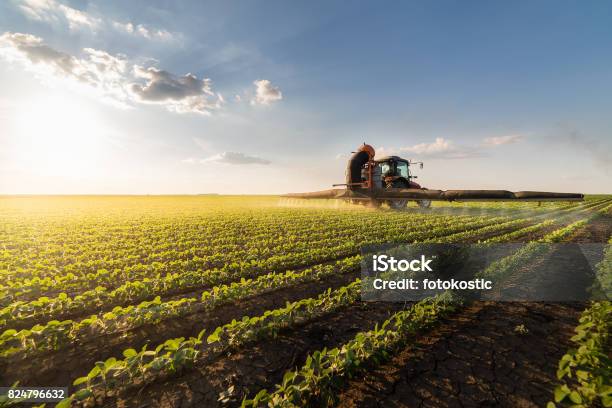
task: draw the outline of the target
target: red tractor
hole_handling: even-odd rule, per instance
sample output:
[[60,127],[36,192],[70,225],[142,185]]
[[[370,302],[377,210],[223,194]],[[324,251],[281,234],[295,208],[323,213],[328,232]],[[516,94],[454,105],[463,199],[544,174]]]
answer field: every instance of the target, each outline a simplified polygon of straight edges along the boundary
[[[412,180],[418,177],[412,174],[410,169],[411,165],[418,164],[422,170],[424,162],[412,162],[398,156],[386,156],[374,160],[375,152],[373,147],[364,143],[353,155],[349,161],[347,166],[346,177],[346,185],[348,189],[357,192],[364,190],[375,190],[405,189],[428,190]],[[375,200],[369,202],[375,206],[385,202],[393,209],[403,209],[408,205],[409,198],[398,198],[379,201]],[[430,199],[415,200],[421,208],[428,208],[432,205]]]

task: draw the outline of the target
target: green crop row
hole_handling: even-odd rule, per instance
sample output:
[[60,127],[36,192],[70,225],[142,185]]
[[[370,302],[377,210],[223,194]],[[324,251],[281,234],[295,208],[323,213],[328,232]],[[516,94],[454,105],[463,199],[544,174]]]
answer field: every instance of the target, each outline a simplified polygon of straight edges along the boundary
[[56,320],[19,331],[12,329],[6,330],[0,337],[0,356],[6,357],[11,355],[30,356],[45,350],[58,350],[71,343],[82,342],[89,338],[129,329],[133,329],[144,324],[155,324],[167,319],[180,317],[192,313],[211,310],[221,304],[304,282],[309,282],[329,276],[357,270],[362,257],[355,256],[338,261],[333,264],[323,264],[302,270],[262,275],[254,279],[245,279],[216,287],[202,293],[201,298],[185,298],[162,302],[159,296],[151,301],[146,301],[134,306],[116,307],[110,312],[105,313],[100,316],[94,315],[80,321],[66,320],[61,322]]
[[[599,201],[591,203],[577,209],[573,206],[566,209],[555,211],[554,214],[548,212],[533,218],[548,217],[555,214],[555,219],[547,219],[534,225],[532,225],[500,235],[495,236],[481,241],[486,244],[509,242],[516,239],[554,225],[561,225],[569,220],[586,212],[599,214],[603,211],[606,211],[610,204],[606,204],[607,200],[601,200],[602,202]],[[572,227],[572,231],[579,226],[577,225]]]
[[[438,319],[441,312],[430,306],[450,295],[453,302],[442,302],[442,313],[458,308],[458,298],[453,298],[449,291],[438,297],[423,300],[412,308],[429,306],[431,308],[422,310],[417,314],[418,319],[413,320],[409,310],[400,312],[384,323],[381,327],[365,333],[360,333],[350,342],[341,347],[330,350],[323,349],[312,354],[302,368],[286,373],[281,383],[277,385],[275,391],[260,390],[252,399],[243,399],[243,407],[268,405],[274,407],[282,407],[303,406],[312,404],[324,406],[333,405],[339,388],[346,378],[350,378],[355,372],[362,370],[368,365],[378,365],[380,361],[389,358],[388,352],[394,348],[417,330],[432,324]],[[490,276],[498,273],[498,267],[534,256],[532,251],[523,252],[520,250],[513,254],[493,263],[477,276]],[[587,222],[582,220],[548,234],[540,241],[547,242],[554,241],[569,234]],[[408,330],[386,329],[395,319],[408,319]],[[430,314],[426,315],[425,310],[431,310]]]
[[[154,296],[174,293],[178,291],[227,283],[253,273],[253,271],[239,269],[234,272],[216,270],[201,272],[188,272],[168,274],[161,279],[152,279],[146,278],[140,281],[130,281],[111,291],[107,290],[101,286],[72,297],[62,292],[54,298],[44,297],[29,302],[18,301],[0,309],[0,327],[6,327],[17,322],[35,318],[47,317],[52,318],[59,315],[95,309],[108,309],[114,306],[153,298]],[[412,231],[408,231],[396,235],[389,241],[412,241],[422,239],[428,236],[440,236],[468,228],[479,228],[483,226],[489,226],[492,221],[495,227],[500,227],[499,220],[478,220],[465,224],[445,224],[438,226],[427,223]],[[300,264],[312,264],[324,260],[350,256],[358,253],[360,245],[353,242],[347,242],[344,246],[313,251],[308,254],[303,254]],[[278,270],[282,264],[276,260],[271,260],[271,265],[268,270]]]
[[[79,241],[78,254],[72,253],[65,243],[58,245],[47,242],[43,249],[29,247],[23,258],[30,262],[29,269],[9,265],[17,262],[16,255],[7,250],[0,251],[0,275],[5,277],[0,284],[0,306],[19,300],[33,300],[43,294],[47,297],[64,292],[82,291],[102,286],[112,290],[128,280],[132,281],[144,278],[159,279],[173,271],[195,271],[209,269],[251,268],[281,253],[289,264],[294,255],[299,258],[300,252],[339,245],[348,237],[357,242],[366,240],[372,236],[391,236],[406,228],[401,224],[391,223],[376,217],[374,225],[358,224],[351,218],[336,217],[334,231],[322,229],[324,224],[295,227],[295,223],[289,223],[283,232],[279,231],[271,242],[270,237],[274,230],[263,233],[254,230],[249,239],[242,244],[236,236],[226,237],[233,229],[211,234],[183,223],[169,229],[177,236],[169,242],[157,239],[154,244],[147,244],[139,234],[121,242],[128,244],[126,248],[120,247],[110,251],[96,250]],[[470,221],[468,216],[447,216],[410,214],[412,225],[436,221],[449,222]],[[544,212],[536,217],[550,215],[576,207],[559,207],[551,211]],[[577,209],[579,211],[598,204],[600,201],[592,201]],[[32,261],[42,254],[42,262],[58,260],[47,265]],[[257,220],[263,227],[274,226],[272,221]],[[303,220],[313,219],[293,215],[301,226]],[[206,236],[206,246],[199,245],[202,236]],[[293,268],[299,265],[284,264],[281,268]],[[261,265],[262,270],[271,270],[269,265]],[[2,258],[7,264],[2,272]],[[245,231],[250,231],[251,227],[247,222]],[[216,229],[221,226],[217,223],[213,223]],[[386,217],[396,215],[384,213]]]
[[498,282],[506,278],[508,275],[517,270],[517,267],[524,265],[527,259],[532,259],[537,256],[545,253],[550,250],[551,246],[547,244],[558,242],[565,238],[578,229],[586,225],[589,219],[587,218],[573,223],[553,231],[539,240],[527,243],[512,255],[495,261],[484,270],[475,275],[479,278],[493,278]]
[[[108,254],[98,253],[99,259],[84,261],[77,258],[62,266],[60,275],[55,269],[51,274],[44,273],[45,269],[38,270],[34,269],[25,274],[22,270],[10,275],[0,284],[0,289],[26,290],[28,286],[37,286],[45,285],[50,286],[69,281],[82,285],[94,277],[101,282],[112,282],[122,275],[131,279],[154,273],[166,273],[178,266],[184,268],[220,268],[237,260],[250,261],[249,257],[263,259],[279,254],[298,253],[309,249],[336,245],[346,238],[352,236],[363,236],[367,231],[351,229],[351,225],[340,225],[334,231],[308,230],[296,235],[287,234],[277,237],[278,241],[271,244],[268,239],[254,240],[249,239],[247,242],[228,245],[213,245],[205,251],[199,246],[190,246],[183,250],[166,249],[168,245],[164,243],[163,248],[143,246],[138,250],[147,254],[145,258],[127,251],[112,252],[112,256],[116,257],[123,252],[123,257],[107,259]],[[187,242],[191,245],[200,244],[187,237],[181,237],[181,242]],[[377,233],[383,226],[378,224],[371,229]],[[107,272],[98,276],[91,276],[101,270]],[[82,249],[84,254],[91,257],[91,252]],[[51,252],[48,257],[61,256]],[[191,263],[180,263],[191,260]]]
[[[139,301],[159,295],[163,295],[225,283],[243,277],[250,273],[240,271],[232,273],[218,270],[211,270],[202,272],[171,273],[157,279],[145,278],[141,280],[130,281],[110,291],[103,287],[98,287],[70,298],[66,293],[61,293],[55,297],[42,297],[33,301],[18,301],[0,309],[0,327],[10,326],[14,322],[40,317],[53,317],[59,315],[90,310],[109,309],[116,305],[121,305]],[[323,260],[344,257],[354,252],[352,244],[349,243],[341,247],[330,248],[314,251],[308,254],[303,254],[303,264],[311,264]],[[277,269],[277,266],[269,269]]]
[[[187,259],[176,258],[167,262],[156,261],[150,264],[138,264],[112,270],[101,269],[82,275],[76,275],[68,271],[64,278],[34,278],[21,282],[14,282],[11,287],[0,290],[3,300],[0,304],[6,304],[14,300],[20,300],[24,296],[28,298],[49,290],[56,292],[92,289],[93,284],[111,290],[127,280],[133,281],[147,277],[151,279],[162,279],[165,275],[180,271],[187,273],[197,273],[203,270],[217,270],[223,272],[235,272],[248,270],[254,273],[272,270],[279,270],[303,266],[303,262],[309,262],[308,254],[322,254],[334,247],[345,247],[352,243],[354,247],[372,239],[371,236],[392,238],[407,231],[398,226],[389,226],[379,231],[375,228],[367,232],[355,232],[329,240],[319,241],[311,239],[307,236],[300,238],[306,242],[298,244],[300,250],[292,250],[291,246],[298,245],[294,242],[284,245],[275,245],[280,247],[276,254],[265,256],[257,252],[251,253],[249,246],[228,254],[225,250],[207,258],[201,258],[195,255]],[[420,220],[408,230],[410,232],[422,231],[437,225],[449,225],[460,221],[452,217],[440,217],[436,218]],[[475,222],[492,222],[498,219],[480,218],[465,221],[469,224]]]
[[[211,224],[197,228],[184,222],[160,231],[156,229],[142,236],[142,229],[153,229],[144,225],[139,225],[138,233],[127,238],[122,235],[118,243],[110,239],[109,247],[96,248],[100,241],[108,244],[108,238],[92,242],[84,238],[75,245],[64,242],[60,245],[37,237],[35,242],[29,242],[21,257],[14,250],[0,250],[0,275],[4,276],[0,288],[4,290],[3,301],[44,293],[61,283],[65,284],[63,291],[92,288],[92,281],[100,286],[111,287],[119,282],[181,270],[209,269],[222,268],[238,259],[244,262],[264,259],[277,254],[297,253],[308,248],[333,245],[348,236],[364,238],[373,234],[379,234],[429,220],[446,218],[442,215],[428,215],[410,214],[410,224],[407,224],[407,217],[399,218],[400,223],[393,222],[397,214],[387,213],[374,217],[368,213],[368,223],[356,223],[354,214],[344,217],[325,213],[324,217],[301,217],[291,213],[293,221],[282,227],[268,217],[257,219],[254,224],[241,220],[239,224],[243,229],[240,234],[235,234],[235,228],[221,228],[224,224],[215,220]],[[565,211],[563,206],[536,216]],[[334,231],[324,228],[332,217],[334,224]],[[160,239],[158,234],[172,234],[172,239]],[[454,216],[455,221],[469,216]],[[594,201],[587,203],[584,207],[595,205]],[[252,258],[245,258],[245,249]],[[73,234],[77,234],[78,230],[69,230]],[[103,231],[113,228],[103,227]],[[101,232],[95,231],[97,237]]]
[[[483,240],[484,243],[493,243],[508,242],[523,235],[538,231],[546,227],[553,225],[560,225],[567,221],[584,213],[590,213],[589,220],[608,209],[612,204],[607,204],[602,210],[600,204],[596,202],[577,209],[572,208],[572,212],[563,211],[561,215],[555,213],[556,217],[554,221],[547,219],[539,223],[516,230],[511,231],[506,234],[499,235]],[[495,232],[506,227],[509,228],[530,223],[532,221],[519,219],[489,226],[478,230],[478,234],[470,230],[461,232],[447,236],[442,240],[431,239],[430,242],[456,242],[467,241],[481,235],[486,235],[487,232]],[[577,224],[572,226],[567,226],[568,230],[566,231],[562,228],[556,231],[562,238],[582,225]],[[548,212],[533,218],[549,217],[554,214]],[[555,238],[549,235],[548,240],[552,240]]]
[[612,386],[610,382],[612,375],[612,360],[610,356],[610,334],[612,330],[612,304],[609,299],[612,294],[612,238],[610,238],[604,252],[603,258],[597,266],[596,274],[598,283],[591,288],[595,295],[602,295],[606,300],[594,302],[588,308],[583,311],[571,341],[575,343],[576,347],[569,350],[560,360],[557,372],[557,378],[563,382],[554,389],[554,402],[549,402],[547,408],[553,408],[557,406],[588,407],[601,405],[606,408],[612,407]]
[[612,238],[610,238],[604,251],[603,258],[597,266],[596,273],[596,280],[590,290],[604,299],[608,300],[612,300]]
[[553,220],[546,220],[537,224],[530,226],[514,231],[510,232],[506,234],[490,238],[483,241],[483,243],[491,243],[489,244],[504,242],[508,242],[513,240],[524,236],[533,232],[536,232],[542,229],[555,225],[557,221]]
[[[98,265],[111,267],[110,270],[103,267],[97,269],[93,272],[83,272],[92,269],[91,265],[84,268],[80,261],[63,267],[65,274],[41,277],[37,276],[5,281],[0,289],[4,304],[16,300],[25,300],[44,293],[58,291],[58,286],[63,291],[81,291],[100,286],[111,289],[120,285],[126,281],[147,278],[161,278],[165,275],[174,271],[222,270],[270,267],[271,262],[283,262],[286,268],[297,266],[288,264],[295,263],[294,259],[300,259],[302,254],[343,245],[349,240],[362,240],[367,237],[363,232],[349,231],[339,231],[332,236],[324,239],[319,236],[304,234],[299,241],[294,240],[267,245],[266,251],[258,250],[250,246],[246,247],[219,248],[217,253],[206,256],[197,255],[191,249],[184,254],[173,253],[150,262],[145,261],[126,265],[126,258],[119,260],[113,265]],[[381,233],[375,229],[371,233]]]
[[570,349],[561,359],[558,366],[557,377],[563,383],[554,389],[554,402],[549,402],[547,408],[553,408],[557,406],[583,408],[600,406],[605,408],[612,407],[612,386],[609,382],[612,378],[612,359],[610,355],[610,333],[612,329],[612,303],[608,301],[595,302],[581,314],[578,326],[574,329],[576,333],[570,340],[576,344],[576,348]]
[[400,311],[372,330],[357,334],[354,339],[339,347],[317,351],[310,355],[303,366],[294,371],[290,371],[285,374],[282,381],[272,393],[262,389],[251,399],[243,399],[242,407],[255,407],[266,405],[275,407],[326,406],[333,405],[337,397],[337,392],[342,382],[371,365],[377,365],[391,357],[390,351],[404,345],[408,338],[418,331],[431,326],[443,316],[457,308],[457,302],[447,293],[440,296],[423,300],[415,304],[405,311]]
[[[352,284],[334,291],[329,290],[315,299],[306,299],[291,303],[284,308],[267,311],[261,316],[251,317],[246,317],[239,321],[235,320],[228,324],[218,327],[207,339],[213,350],[217,352],[242,345],[249,341],[264,337],[274,336],[281,329],[293,326],[296,322],[307,320],[322,314],[327,313],[341,305],[356,302],[360,293],[360,279]],[[102,388],[102,394],[106,393],[107,381],[100,383],[98,371],[94,369],[94,374],[76,380],[77,384],[87,383],[87,387],[76,392],[71,398],[78,399],[78,395],[87,399],[92,396],[95,388]],[[114,371],[121,370],[127,363],[118,362],[112,359]],[[128,385],[130,376],[126,382],[120,381],[123,385]],[[115,378],[124,374],[113,374]],[[114,388],[119,386],[118,382],[113,384]],[[102,366],[103,362],[99,362],[98,366]],[[144,364],[150,364],[148,360]],[[508,227],[503,225],[503,229]],[[171,356],[166,357],[171,360]]]
[[[134,265],[202,258],[211,262],[210,267],[217,266],[218,255],[249,249],[259,258],[289,250],[294,246],[351,234],[365,234],[388,227],[385,218],[395,221],[392,225],[403,225],[406,229],[412,221],[433,220],[442,216],[411,215],[410,219],[387,214],[361,214],[360,218],[351,213],[331,214],[324,212],[305,217],[295,212],[286,213],[275,210],[249,218],[236,214],[230,217],[226,214],[220,220],[207,217],[192,219],[190,223],[180,219],[151,228],[148,222],[140,222],[120,237],[113,239],[112,226],[102,224],[92,232],[87,224],[70,229],[68,233],[62,234],[57,231],[62,226],[44,225],[43,233],[51,236],[45,238],[40,231],[27,239],[18,237],[17,231],[3,237],[4,244],[0,251],[0,275],[4,277],[3,284],[22,281],[32,278],[59,277],[69,274],[83,277],[100,269],[114,270]],[[23,242],[19,249],[14,248],[15,243]],[[331,221],[334,225],[333,231],[327,227]],[[81,228],[86,230],[87,234],[83,234]]]
[[495,223],[476,230],[468,230],[462,231],[439,238],[433,237],[426,240],[423,242],[430,243],[443,243],[464,242],[468,242],[475,239],[479,239],[480,237],[506,230],[530,224],[533,221],[522,219]]
[[[173,373],[194,364],[202,351],[204,331],[196,337],[187,340],[183,338],[169,339],[152,351],[145,346],[139,351],[132,349],[123,350],[124,359],[110,358],[103,362],[98,362],[86,376],[78,378],[72,383],[81,388],[60,403],[59,407],[67,407],[74,401],[81,401],[98,395],[104,397],[110,389],[116,389],[137,382],[143,383],[160,376]],[[211,350],[219,351],[238,346],[262,337],[273,337],[280,330],[325,314],[345,305],[353,303],[359,298],[361,281],[358,279],[349,285],[333,290],[329,289],[316,298],[309,298],[289,303],[283,308],[267,311],[261,316],[249,317],[245,316],[242,320],[235,320],[218,328],[206,338],[206,342]]]

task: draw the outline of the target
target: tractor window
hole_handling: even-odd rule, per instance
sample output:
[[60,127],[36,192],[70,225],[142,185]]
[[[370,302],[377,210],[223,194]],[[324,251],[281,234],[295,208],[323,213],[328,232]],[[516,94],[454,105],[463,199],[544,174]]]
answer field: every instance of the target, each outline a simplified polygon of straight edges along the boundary
[[387,174],[391,169],[389,162],[384,162],[380,164],[381,169],[381,173],[383,176]]
[[396,166],[397,170],[397,175],[406,178],[407,180],[409,176],[408,165],[406,162],[397,162]]

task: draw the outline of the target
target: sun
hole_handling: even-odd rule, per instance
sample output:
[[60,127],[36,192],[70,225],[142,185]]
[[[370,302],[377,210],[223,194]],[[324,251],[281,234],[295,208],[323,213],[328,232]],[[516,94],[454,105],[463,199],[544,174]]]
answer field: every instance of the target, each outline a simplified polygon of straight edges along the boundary
[[85,103],[80,103],[68,97],[60,96],[50,96],[33,99],[19,110],[14,118],[14,129],[10,142],[12,159],[18,167],[25,168],[31,172],[40,175],[79,178],[96,172],[96,163],[105,149],[108,130],[95,110]]

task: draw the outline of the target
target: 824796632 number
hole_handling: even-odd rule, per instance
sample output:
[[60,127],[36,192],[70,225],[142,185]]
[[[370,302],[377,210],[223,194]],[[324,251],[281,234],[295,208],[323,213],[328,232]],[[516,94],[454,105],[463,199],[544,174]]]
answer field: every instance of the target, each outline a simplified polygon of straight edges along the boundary
[[0,402],[4,401],[7,402],[14,402],[18,401],[23,402],[56,402],[68,397],[68,387],[0,387]]

